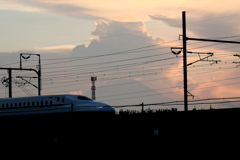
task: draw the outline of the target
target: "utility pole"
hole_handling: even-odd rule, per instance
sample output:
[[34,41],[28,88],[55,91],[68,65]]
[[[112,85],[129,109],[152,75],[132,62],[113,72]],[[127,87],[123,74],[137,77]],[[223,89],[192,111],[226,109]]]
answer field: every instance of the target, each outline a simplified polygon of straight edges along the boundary
[[[192,64],[193,63],[187,64],[187,40],[202,41],[210,42],[227,43],[240,44],[240,42],[238,41],[232,41],[218,40],[210,39],[194,38],[190,38],[186,36],[186,15],[184,10],[182,13],[182,31],[183,45],[182,50],[183,48],[183,60],[184,78],[184,111],[188,111],[188,96],[187,85],[188,87],[187,78],[187,66]],[[201,61],[207,57],[200,59]],[[216,62],[219,62],[215,60],[214,62],[218,63]],[[175,47],[171,48],[174,49],[174,48]],[[177,47],[177,48],[181,49],[178,47]],[[177,53],[178,54],[181,52]],[[233,55],[236,56],[238,55]],[[211,54],[210,52],[209,54]]]
[[21,68],[0,68],[0,70],[7,70],[8,72],[8,79],[9,83],[8,81],[9,85],[9,98],[12,98],[12,70],[22,70],[35,71],[38,75],[39,77],[39,72],[37,70],[33,69],[29,68],[31,69]]
[[9,98],[12,98],[12,70],[10,67],[8,70],[9,86]]
[[91,90],[92,88],[92,99],[95,100],[96,100],[95,92],[96,88],[95,86],[95,82],[97,79],[97,77],[91,77],[92,85]]
[[40,54],[36,54],[24,53],[20,53],[20,70],[22,67],[22,58],[26,60],[28,59],[33,55],[35,55],[39,57],[39,64],[37,66],[38,72],[37,70],[38,78],[38,96],[42,95],[41,94],[41,63]]
[[[8,82],[9,92],[9,98],[12,98],[12,70],[18,70],[33,71],[37,73],[38,77],[29,77],[32,78],[38,78],[38,86],[36,86],[29,82],[28,83],[32,85],[37,88],[38,88],[38,94],[40,97],[41,93],[41,65],[40,54],[33,54],[25,53],[21,53],[20,56],[20,68],[0,68],[0,70],[7,70],[8,72],[8,79],[5,77],[3,77],[2,81],[3,85],[5,83],[7,84]],[[24,58],[26,60],[30,58],[32,56],[30,55],[35,55],[39,57],[39,64],[37,66],[38,71],[34,69],[30,68],[22,68],[22,58]],[[22,76],[18,76],[17,78],[22,78],[22,80],[24,80]],[[28,55],[26,56],[23,55]]]
[[144,105],[143,101],[141,105],[142,107],[142,115],[144,112]]
[[186,15],[184,10],[182,13],[182,31],[183,47],[183,71],[184,77],[183,75],[184,91],[184,111],[188,111],[188,97],[187,84],[188,86],[187,79],[187,44],[186,40],[187,42],[186,31]]

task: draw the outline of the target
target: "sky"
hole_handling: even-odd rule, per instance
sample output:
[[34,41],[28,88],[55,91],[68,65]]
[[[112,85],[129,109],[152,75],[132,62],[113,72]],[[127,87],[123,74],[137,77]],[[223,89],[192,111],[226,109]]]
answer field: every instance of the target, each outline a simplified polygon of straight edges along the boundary
[[[0,41],[1,45],[0,52],[0,67],[19,68],[20,53],[40,54],[41,58],[42,78],[42,95],[55,94],[83,94],[91,98],[91,76],[96,76],[96,99],[114,106],[137,105],[143,103],[148,104],[168,102],[177,101],[179,105],[161,105],[149,106],[154,109],[176,108],[183,111],[183,82],[182,53],[177,56],[172,53],[170,47],[182,47],[182,11],[186,11],[187,25],[187,37],[218,39],[233,41],[240,41],[240,24],[238,20],[240,16],[239,6],[240,1],[234,0],[225,1],[221,0],[203,0],[199,1],[187,0],[171,0],[167,1],[159,0],[123,0],[119,1],[113,0],[67,0],[0,0]],[[203,59],[207,54],[195,54],[199,53],[211,53],[215,54],[206,61],[201,61],[188,66],[188,90],[194,97],[189,96],[189,101],[217,98],[240,97],[239,73],[240,65],[238,67],[239,57],[234,55],[238,54],[239,44],[224,44],[208,42],[187,41],[187,51],[197,52],[188,55],[188,63],[199,60],[199,56]],[[33,95],[37,95],[37,89],[32,85],[25,82],[16,76],[25,76],[26,80],[37,86],[34,72],[28,71],[13,71],[13,97],[21,97]],[[197,102],[190,102],[189,109],[205,109],[211,106],[215,108],[238,107],[238,102],[210,104],[210,102],[227,102],[222,99],[216,101],[208,100]],[[23,67],[36,69],[38,57],[33,55],[28,59],[23,61]],[[0,98],[8,97],[8,88],[0,84]],[[0,70],[1,79],[8,76],[7,70]],[[138,109],[141,107],[125,107],[125,109]],[[228,101],[237,101],[231,99]]]

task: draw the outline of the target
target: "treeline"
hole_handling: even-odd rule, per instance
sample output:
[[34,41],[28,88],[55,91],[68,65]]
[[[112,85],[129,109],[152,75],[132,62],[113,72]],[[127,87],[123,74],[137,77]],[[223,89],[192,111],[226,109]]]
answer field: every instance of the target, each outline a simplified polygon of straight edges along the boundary
[[[119,110],[119,115],[125,115],[140,114],[156,114],[161,113],[172,112],[176,112],[178,111],[177,108],[165,109],[151,109],[149,108],[142,111],[140,110],[132,110],[126,109],[128,110],[122,110],[124,109]],[[195,107],[191,110],[188,111],[200,111],[212,110],[215,108],[212,108],[211,104],[209,109],[199,109],[197,110]]]
[[143,111],[131,110],[126,109],[128,110],[122,110],[124,109],[119,110],[119,115],[123,115],[138,114],[151,114],[156,113],[154,114],[160,113],[173,112],[177,112],[177,108],[165,109],[161,109],[155,110],[149,108],[147,109],[146,109],[142,112]]

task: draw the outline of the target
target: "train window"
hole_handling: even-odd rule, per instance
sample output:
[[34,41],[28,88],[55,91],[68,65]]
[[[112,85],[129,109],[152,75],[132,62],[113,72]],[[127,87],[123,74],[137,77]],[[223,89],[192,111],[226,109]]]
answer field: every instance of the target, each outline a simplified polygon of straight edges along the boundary
[[49,99],[52,99],[54,97],[49,97]]
[[45,101],[45,104],[48,105],[48,101]]
[[13,104],[11,102],[10,107],[13,107]]
[[2,108],[4,108],[4,104],[2,104]]
[[15,103],[14,106],[17,107],[17,103]]
[[19,107],[21,107],[21,103],[19,103]]
[[35,104],[35,102],[32,102],[32,106],[36,105]]
[[26,106],[26,102],[25,103],[24,101],[23,106]]
[[93,100],[87,97],[81,96],[76,97],[81,100]]
[[30,102],[28,102],[28,106],[30,106]]
[[6,104],[6,107],[8,107],[8,104]]
[[45,102],[41,101],[41,105],[45,104],[43,103]]
[[36,102],[37,106],[39,105],[39,101]]
[[59,97],[57,97],[57,101],[59,101]]
[[50,100],[50,105],[52,105],[52,100]]
[[62,102],[64,102],[64,98],[62,98]]

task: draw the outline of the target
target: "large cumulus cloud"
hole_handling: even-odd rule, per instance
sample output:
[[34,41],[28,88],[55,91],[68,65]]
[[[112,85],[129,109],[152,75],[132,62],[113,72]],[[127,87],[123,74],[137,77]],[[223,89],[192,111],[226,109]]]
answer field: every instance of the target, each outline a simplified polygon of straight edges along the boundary
[[[118,87],[112,88],[100,87],[110,83],[116,84],[136,81],[136,82],[140,79],[141,81],[148,80],[154,78],[162,78],[166,76],[163,72],[161,75],[149,76],[145,76],[141,77],[142,72],[140,73],[139,77],[133,76],[134,74],[138,75],[139,71],[135,73],[130,71],[136,69],[142,71],[144,66],[147,74],[147,70],[156,70],[156,72],[159,72],[158,67],[154,68],[148,66],[169,64],[169,61],[165,62],[145,64],[140,65],[133,68],[129,67],[124,68],[124,70],[119,69],[119,72],[125,73],[129,74],[129,78],[128,76],[124,79],[115,80],[114,82],[108,81],[109,78],[107,78],[103,85],[101,82],[105,76],[116,76],[117,70],[117,65],[121,65],[135,63],[140,63],[146,61],[153,60],[162,59],[173,56],[168,47],[166,49],[156,50],[150,50],[153,49],[164,47],[165,40],[160,37],[152,37],[146,30],[144,22],[121,22],[113,21],[109,22],[102,20],[95,21],[96,27],[91,33],[92,37],[88,46],[84,45],[84,44],[76,46],[71,52],[71,56],[83,56],[106,55],[113,53],[119,53],[124,51],[129,50],[140,48],[148,46],[153,46],[153,47],[142,49],[143,51],[139,50],[135,53],[122,54],[111,56],[104,56],[100,58],[92,59],[87,59],[81,62],[81,64],[93,64],[103,62],[107,64],[110,63],[107,69],[113,69],[112,73],[105,72],[101,72],[97,73],[98,69],[92,70],[94,73],[94,75],[98,77],[98,85],[96,91],[98,95],[103,96],[122,94],[132,92],[140,92],[130,96],[141,96],[141,101],[144,101],[145,103],[167,101],[171,101],[171,99],[162,94],[157,95],[158,92],[154,91],[154,88],[150,94],[156,93],[152,96],[143,96],[150,93],[140,93],[148,88],[148,90],[155,87],[159,88],[173,85],[166,79],[159,81],[153,81],[150,83],[138,83],[138,86],[134,85],[123,85]],[[124,103],[133,104],[139,104],[139,98],[133,98],[122,101],[118,100],[108,102],[112,104],[119,105]],[[149,56],[150,55],[160,55],[152,58],[141,59],[137,59],[140,57]],[[83,90],[81,92],[90,96],[90,91]],[[126,59],[132,59],[132,61],[123,61]],[[117,63],[111,64],[112,61],[116,61]],[[161,56],[159,56],[163,53],[168,53]],[[121,75],[117,76],[117,77],[121,78]],[[101,101],[107,98],[103,99],[98,99]],[[116,73],[113,73],[115,69]],[[85,70],[86,73],[86,67]]]
[[148,33],[143,22],[122,22],[112,21],[108,23],[108,22],[98,19],[100,20],[95,21],[96,26],[95,30],[91,32],[92,37],[94,38],[90,39],[90,43],[87,47],[84,44],[76,46],[73,50],[71,54],[76,55],[83,54],[81,55],[92,54],[101,54],[108,53],[130,49],[147,46],[150,45],[159,44],[165,40],[160,37],[156,37],[154,38],[148,34]]

